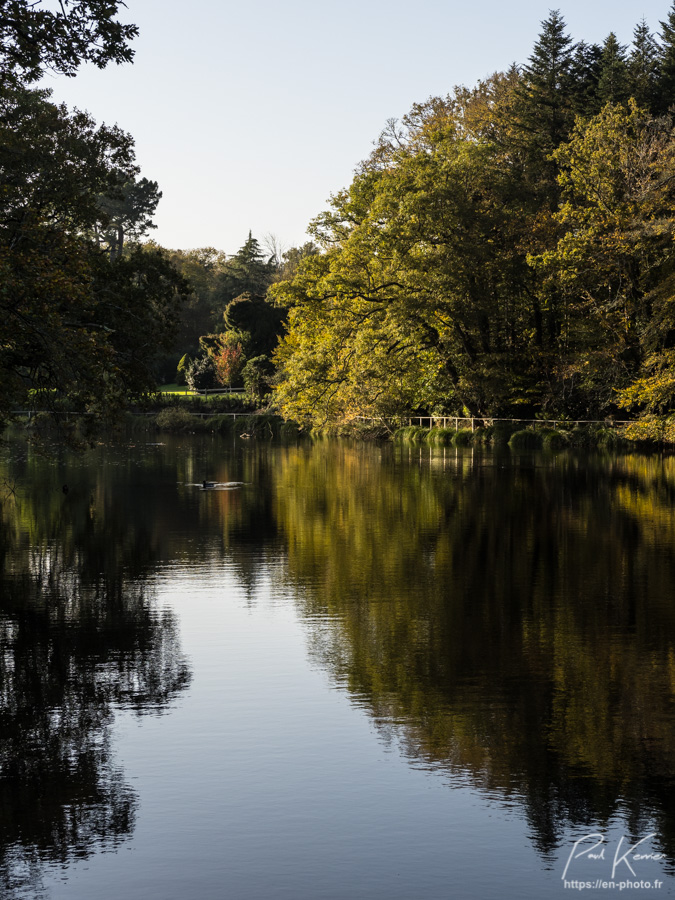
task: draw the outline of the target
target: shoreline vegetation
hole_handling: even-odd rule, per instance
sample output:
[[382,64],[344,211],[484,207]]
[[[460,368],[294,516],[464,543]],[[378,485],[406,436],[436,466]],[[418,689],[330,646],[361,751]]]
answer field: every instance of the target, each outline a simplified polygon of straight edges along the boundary
[[[263,405],[258,398],[242,392],[215,393],[190,391],[179,385],[166,385],[162,390],[128,406],[116,423],[104,431],[109,435],[143,431],[170,434],[204,434],[229,435],[256,440],[341,438],[433,447],[508,447],[516,451],[578,449],[627,451],[675,448],[675,416],[626,421],[609,419],[590,421],[565,419],[527,419],[413,414],[388,417],[357,416],[349,422],[308,425],[285,418],[273,404],[271,395]],[[73,446],[85,446],[94,438],[81,414],[62,403],[58,409],[16,411],[11,423],[38,440],[58,434]]]
[[[107,429],[108,435],[144,431],[171,434],[204,434],[229,435],[260,440],[341,438],[433,447],[508,447],[516,451],[578,449],[627,451],[675,448],[675,416],[625,421],[607,419],[602,421],[527,419],[500,419],[489,417],[406,415],[386,419],[360,416],[347,423],[327,423],[310,426],[284,418],[272,404],[261,406],[257,399],[242,393],[205,394],[172,390],[150,395],[141,403],[130,405],[114,427]],[[81,415],[66,408],[58,410],[18,411],[11,424],[38,438],[59,432],[68,435],[68,444],[85,446],[91,439]]]
[[[559,10],[551,10],[525,63],[414,105],[401,120],[390,120],[347,187],[332,194],[328,208],[310,223],[307,243],[284,251],[273,238],[261,244],[251,233],[234,255],[211,247],[169,250],[148,239],[161,195],[158,183],[141,176],[131,135],[53,101],[37,84],[45,71],[71,76],[82,62],[130,62],[136,29],[114,19],[122,3],[66,0],[53,12],[40,1],[16,0],[16,18],[0,23],[0,135],[9,148],[0,181],[6,192],[0,210],[0,426],[29,409],[35,433],[49,415],[55,430],[85,442],[138,412],[169,431],[225,431],[246,415],[245,435],[281,431],[422,441],[411,417],[444,423],[423,439],[432,443],[596,446],[675,443],[675,1],[654,34],[644,20],[636,25],[629,48],[611,31],[601,44],[574,41]],[[220,388],[231,392],[218,398],[193,393]],[[459,420],[474,420],[469,438]],[[157,396],[161,383],[173,392]]]
[[[675,445],[675,419],[645,420],[629,422],[599,422],[559,421],[554,428],[547,421],[525,420],[492,420],[488,418],[457,418],[457,427],[441,423],[428,416],[403,416],[386,421],[364,418],[348,423],[308,427],[284,418],[272,409],[246,409],[242,398],[240,410],[234,410],[235,403],[229,401],[229,412],[214,405],[207,412],[193,401],[189,406],[183,400],[171,401],[151,420],[157,430],[170,433],[197,433],[234,434],[249,438],[263,439],[304,437],[312,439],[341,438],[415,445],[469,447],[509,447],[513,450],[562,450],[567,448],[619,450],[650,449]],[[407,424],[413,418],[430,424]],[[446,422],[456,417],[444,417]]]
[[[259,441],[343,439],[414,446],[469,448],[509,448],[514,451],[604,450],[622,452],[673,451],[675,440],[663,437],[667,426],[654,422],[647,431],[643,423],[605,425],[601,424],[563,425],[555,429],[541,425],[527,425],[523,422],[501,422],[469,428],[382,425],[374,423],[305,428],[270,411],[240,412],[194,412],[173,404],[156,413],[128,412],[120,425],[106,434],[114,439],[140,434],[209,435],[229,436]],[[52,415],[39,414],[15,420],[8,430],[16,429],[38,438],[38,444],[58,432],[63,426],[54,425]],[[83,447],[92,442],[85,434],[78,438],[78,419],[74,428],[69,431],[69,445]]]
[[[567,448],[620,450],[675,446],[675,419],[645,420],[626,422],[602,422],[558,421],[553,428],[548,421],[526,420],[495,420],[479,418],[412,416],[394,418],[388,421],[363,418],[346,424],[305,427],[298,423],[285,419],[272,409],[247,408],[242,398],[240,409],[235,409],[236,402],[226,401],[204,412],[204,407],[215,399],[200,398],[187,406],[183,397],[179,402],[169,402],[153,420],[157,430],[172,433],[191,433],[242,434],[254,438],[297,437],[321,438],[336,437],[417,445],[466,447],[471,446],[508,446],[515,450],[561,450]],[[412,419],[430,424],[406,424]],[[440,423],[457,420],[457,426]]]

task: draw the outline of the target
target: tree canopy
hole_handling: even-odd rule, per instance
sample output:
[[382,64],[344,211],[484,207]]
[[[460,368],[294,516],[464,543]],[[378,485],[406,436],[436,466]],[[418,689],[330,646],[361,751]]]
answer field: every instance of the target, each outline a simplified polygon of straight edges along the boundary
[[136,25],[122,23],[117,17],[120,8],[126,5],[120,0],[62,0],[57,4],[49,4],[40,0],[0,0],[0,67],[4,77],[10,74],[29,82],[37,80],[46,69],[72,77],[82,62],[91,62],[101,68],[112,62],[119,63],[132,61],[134,54],[128,43],[139,33]]
[[636,27],[630,53],[611,31],[601,47],[572,42],[559,11],[553,11],[543,25],[528,64],[415,106],[401,123],[390,122],[350,186],[333,196],[330,209],[316,218],[311,231],[322,252],[301,263],[295,276],[271,287],[272,298],[289,308],[288,330],[275,354],[278,371],[276,399],[284,414],[307,423],[345,422],[358,415],[395,415],[418,409],[433,413],[528,417],[541,414],[593,417],[670,411],[675,401],[672,283],[675,200],[672,190],[673,122],[663,111],[669,83],[669,24],[659,43],[643,22]]
[[526,63],[414,106],[401,122],[390,121],[349,186],[337,192],[309,229],[311,242],[282,253],[274,239],[266,249],[251,233],[231,257],[212,248],[170,251],[138,240],[148,235],[161,193],[158,183],[140,175],[131,137],[116,126],[97,125],[89,114],[68,110],[31,85],[46,69],[70,76],[83,61],[102,65],[130,60],[135,27],[121,22],[121,2],[0,0],[0,267],[4,283],[0,296],[0,419],[18,406],[64,404],[80,412],[110,413],[153,386],[154,378],[190,377],[228,382],[245,378],[257,388],[274,383],[274,400],[284,415],[312,424],[412,412],[528,417],[543,416],[669,415],[675,402],[675,320],[672,300],[675,199],[672,194],[675,33],[675,2],[654,36],[644,21],[637,24],[629,48],[611,30],[602,44],[575,43],[559,10],[550,11]]
[[114,19],[120,3],[62,2],[57,11],[18,0],[0,5],[0,284],[0,422],[18,407],[60,408],[105,418],[115,414],[131,399],[153,388],[152,360],[160,349],[170,344],[179,302],[187,293],[187,285],[160,250],[129,246],[123,254],[125,234],[135,239],[146,233],[161,194],[156,183],[138,176],[132,137],[116,126],[97,125],[90,115],[50,101],[50,92],[29,86],[45,68],[72,75],[79,63],[89,60],[99,65],[132,58],[128,43],[137,30]]

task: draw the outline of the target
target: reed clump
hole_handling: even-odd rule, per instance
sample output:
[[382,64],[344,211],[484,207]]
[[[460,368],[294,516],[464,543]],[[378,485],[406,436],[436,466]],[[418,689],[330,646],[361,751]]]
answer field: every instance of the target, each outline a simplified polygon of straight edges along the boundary
[[601,427],[596,436],[596,441],[598,448],[609,450],[624,450],[629,448],[631,442],[623,435],[614,429],[605,427]]
[[492,434],[489,426],[480,426],[475,428],[472,434],[471,443],[473,445],[486,445],[492,443],[491,438]]
[[205,420],[205,428],[210,431],[217,434],[230,434],[233,432],[236,419],[230,415],[221,414],[212,416]]
[[518,430],[517,424],[506,422],[496,422],[486,428],[489,443],[495,445],[506,446],[514,432]]
[[567,433],[556,429],[548,428],[544,428],[539,432],[541,436],[542,445],[545,449],[552,450],[559,450],[570,446],[570,438]]
[[446,446],[451,444],[456,433],[455,428],[441,427],[430,429],[427,438],[428,443],[434,446]]
[[425,442],[428,434],[429,430],[420,426],[405,426],[398,429],[394,434],[394,441],[404,443],[420,444]]
[[204,430],[204,424],[200,418],[191,414],[189,411],[184,408],[176,406],[170,406],[160,411],[155,420],[157,428],[162,431],[173,433],[183,433],[200,431]]
[[512,434],[508,442],[509,447],[513,450],[520,451],[541,449],[543,442],[541,433],[532,429],[521,429]]
[[472,444],[474,432],[469,429],[458,429],[454,435],[452,441],[453,445],[457,447],[464,447],[469,446]]

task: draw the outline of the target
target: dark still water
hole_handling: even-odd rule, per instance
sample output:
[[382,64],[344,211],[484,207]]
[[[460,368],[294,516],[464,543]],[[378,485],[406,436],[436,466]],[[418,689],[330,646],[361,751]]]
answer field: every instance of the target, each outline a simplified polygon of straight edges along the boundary
[[0,897],[54,900],[343,900],[565,897],[587,882],[584,896],[667,896],[675,889],[675,460],[656,457],[531,456],[336,444],[284,446],[185,437],[154,446],[140,442],[45,460],[18,441],[0,450]]

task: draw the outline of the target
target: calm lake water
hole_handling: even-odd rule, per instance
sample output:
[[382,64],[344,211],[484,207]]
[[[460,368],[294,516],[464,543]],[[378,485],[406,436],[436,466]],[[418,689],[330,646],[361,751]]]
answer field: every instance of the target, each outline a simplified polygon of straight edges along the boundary
[[[308,900],[568,897],[587,881],[583,896],[667,896],[675,890],[675,460],[656,456],[538,455],[330,443],[287,445],[188,437],[153,445],[140,441],[46,461],[19,441],[0,448],[0,896],[9,900]],[[220,483],[215,489],[200,490],[202,479]]]

